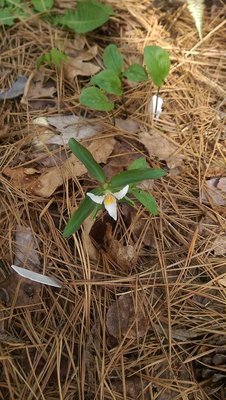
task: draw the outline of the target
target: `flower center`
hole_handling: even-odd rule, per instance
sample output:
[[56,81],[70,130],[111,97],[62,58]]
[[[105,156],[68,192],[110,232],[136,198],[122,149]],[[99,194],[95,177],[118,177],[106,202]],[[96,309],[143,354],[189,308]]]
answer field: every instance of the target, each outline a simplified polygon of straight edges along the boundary
[[105,205],[110,205],[116,203],[116,200],[114,196],[110,193],[109,193],[105,195],[104,200]]

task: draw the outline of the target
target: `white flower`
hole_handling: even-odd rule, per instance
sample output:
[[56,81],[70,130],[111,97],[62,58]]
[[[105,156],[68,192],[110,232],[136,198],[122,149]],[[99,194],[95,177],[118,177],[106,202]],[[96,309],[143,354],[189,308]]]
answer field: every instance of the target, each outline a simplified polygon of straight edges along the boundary
[[91,200],[98,204],[100,204],[104,203],[104,206],[107,211],[111,217],[115,220],[117,220],[117,200],[121,200],[127,193],[130,185],[126,185],[123,189],[118,192],[114,193],[107,191],[106,192],[103,196],[93,194],[89,192],[88,191],[87,196],[91,198]]

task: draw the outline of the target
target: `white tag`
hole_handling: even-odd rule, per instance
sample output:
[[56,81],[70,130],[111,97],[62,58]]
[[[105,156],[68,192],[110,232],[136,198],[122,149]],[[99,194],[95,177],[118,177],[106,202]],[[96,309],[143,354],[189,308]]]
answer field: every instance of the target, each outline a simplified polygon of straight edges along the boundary
[[151,114],[152,112],[153,118],[154,118],[158,119],[162,111],[163,101],[163,99],[161,97],[154,95],[151,100],[150,108]]
[[19,267],[14,265],[11,265],[11,266],[15,272],[16,272],[21,276],[23,277],[39,283],[48,285],[60,288],[63,286],[54,278],[53,278],[37,273],[24,268]]

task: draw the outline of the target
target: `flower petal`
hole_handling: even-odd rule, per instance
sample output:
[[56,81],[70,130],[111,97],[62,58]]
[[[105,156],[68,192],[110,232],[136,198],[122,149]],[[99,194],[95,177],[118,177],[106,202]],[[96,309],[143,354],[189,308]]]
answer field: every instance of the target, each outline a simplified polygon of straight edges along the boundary
[[99,196],[89,192],[85,194],[87,195],[87,196],[91,198],[92,201],[98,204],[102,204],[104,200],[104,196]]
[[113,194],[114,196],[117,200],[121,200],[127,193],[129,189],[129,185],[126,185],[125,187],[118,192],[114,193]]
[[117,219],[117,204],[115,199],[114,199],[115,201],[110,203],[111,202],[104,202],[105,208],[110,216],[116,221]]

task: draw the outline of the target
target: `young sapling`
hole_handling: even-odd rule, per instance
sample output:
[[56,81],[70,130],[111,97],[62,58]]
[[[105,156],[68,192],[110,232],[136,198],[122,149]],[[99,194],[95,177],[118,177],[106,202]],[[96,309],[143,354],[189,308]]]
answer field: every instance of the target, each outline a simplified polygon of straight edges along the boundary
[[87,169],[91,177],[100,183],[100,186],[92,190],[87,192],[85,197],[67,224],[63,232],[63,236],[66,238],[78,231],[84,220],[92,213],[96,214],[103,205],[111,217],[115,220],[117,220],[117,201],[123,200],[131,204],[131,199],[127,196],[131,196],[146,207],[149,212],[155,215],[157,212],[157,205],[155,200],[151,194],[137,187],[138,184],[147,179],[157,179],[166,175],[166,171],[160,168],[150,168],[147,163],[144,157],[139,158],[132,163],[127,170],[115,175],[108,181],[104,171],[100,165],[95,160],[90,152],[82,145],[73,138],[69,140],[69,146],[71,150]]

